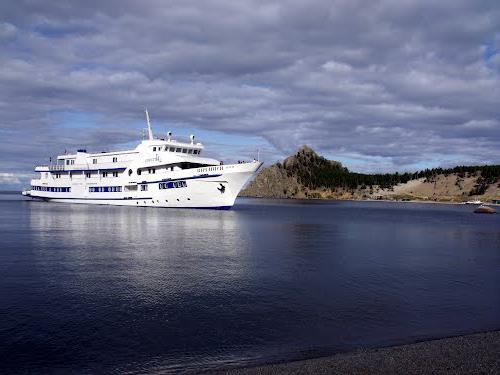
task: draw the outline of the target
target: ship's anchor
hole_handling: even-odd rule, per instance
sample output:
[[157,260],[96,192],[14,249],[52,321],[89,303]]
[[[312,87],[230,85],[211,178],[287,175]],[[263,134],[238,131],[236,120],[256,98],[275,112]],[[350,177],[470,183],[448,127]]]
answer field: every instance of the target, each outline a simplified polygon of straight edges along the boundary
[[221,183],[220,182],[220,187],[216,188],[221,192],[222,195],[225,191],[225,186]]

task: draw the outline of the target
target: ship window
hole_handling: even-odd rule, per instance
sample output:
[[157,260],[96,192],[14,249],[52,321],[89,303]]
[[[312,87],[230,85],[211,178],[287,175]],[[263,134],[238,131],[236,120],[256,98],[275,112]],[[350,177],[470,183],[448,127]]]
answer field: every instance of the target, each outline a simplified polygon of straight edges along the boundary
[[91,174],[92,173],[89,172],[85,173],[86,178],[91,178]]
[[141,175],[141,170],[139,169],[137,169],[137,174],[140,175]]
[[174,147],[170,147],[169,150],[171,152],[175,152],[175,148]]
[[142,191],[146,191],[148,190],[148,186],[147,184],[144,184],[140,185],[140,190]]
[[70,162],[71,165],[74,165],[75,160],[73,158]]
[[117,162],[117,157],[113,157],[113,162]]
[[66,165],[69,165],[69,160],[66,160]]
[[108,176],[108,172],[102,172],[102,177],[107,177]]
[[128,171],[129,176],[131,176],[133,172],[131,169]]
[[97,164],[97,159],[94,158],[93,160],[93,164]]
[[176,148],[176,152],[181,152],[181,148]]
[[118,177],[118,172],[113,172],[113,177]]
[[182,153],[187,153],[187,149],[183,148],[182,151]]
[[153,147],[153,151],[156,151],[156,147]]
[[188,154],[192,154],[193,152],[192,148],[191,150],[190,148],[188,151]]

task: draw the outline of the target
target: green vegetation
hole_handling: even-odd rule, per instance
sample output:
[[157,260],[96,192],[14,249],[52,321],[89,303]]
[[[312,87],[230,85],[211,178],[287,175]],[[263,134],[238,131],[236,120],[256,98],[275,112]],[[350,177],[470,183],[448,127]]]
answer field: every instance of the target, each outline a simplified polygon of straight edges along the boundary
[[325,188],[332,189],[339,188],[355,190],[359,187],[365,188],[367,187],[378,186],[382,188],[390,188],[400,183],[405,183],[413,179],[425,178],[429,181],[433,181],[437,175],[442,175],[456,174],[460,178],[471,176],[479,176],[477,184],[470,194],[473,195],[479,195],[485,192],[489,184],[495,183],[500,180],[500,165],[482,166],[459,166],[447,169],[439,168],[427,169],[413,173],[373,174],[366,174],[351,172],[339,163],[325,158],[318,155],[308,148],[303,148],[295,155],[288,159],[279,167],[284,168],[288,176],[296,176],[299,182],[310,189]]

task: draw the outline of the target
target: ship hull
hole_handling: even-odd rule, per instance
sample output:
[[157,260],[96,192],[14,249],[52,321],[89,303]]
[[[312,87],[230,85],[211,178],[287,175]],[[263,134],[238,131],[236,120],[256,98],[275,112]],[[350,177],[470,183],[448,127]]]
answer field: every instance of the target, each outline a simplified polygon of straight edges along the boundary
[[[125,181],[113,181],[114,186],[123,186],[120,192],[94,192],[101,186],[110,185],[109,181],[98,184],[88,184],[75,181],[71,186],[70,192],[57,192],[39,191],[34,189],[27,191],[25,195],[37,200],[59,203],[105,205],[143,207],[176,208],[230,209],[234,204],[237,195],[254,174],[260,167],[262,163],[254,162],[253,163],[237,164],[231,166],[217,167],[190,174],[185,172],[183,176],[175,176],[175,178],[155,179],[151,176],[144,177],[144,181],[136,182],[137,191],[127,191],[125,187],[131,184]],[[141,190],[142,186],[146,186],[145,191]]]

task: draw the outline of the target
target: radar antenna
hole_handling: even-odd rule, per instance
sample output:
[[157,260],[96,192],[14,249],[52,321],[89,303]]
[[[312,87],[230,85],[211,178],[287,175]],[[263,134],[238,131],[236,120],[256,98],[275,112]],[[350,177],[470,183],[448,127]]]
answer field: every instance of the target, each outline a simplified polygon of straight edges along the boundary
[[149,140],[153,140],[153,134],[152,130],[149,116],[147,108],[145,109],[145,113],[148,129],[148,136]]

